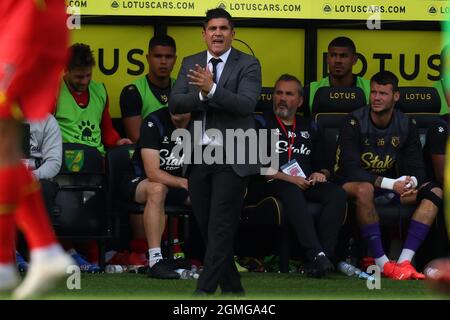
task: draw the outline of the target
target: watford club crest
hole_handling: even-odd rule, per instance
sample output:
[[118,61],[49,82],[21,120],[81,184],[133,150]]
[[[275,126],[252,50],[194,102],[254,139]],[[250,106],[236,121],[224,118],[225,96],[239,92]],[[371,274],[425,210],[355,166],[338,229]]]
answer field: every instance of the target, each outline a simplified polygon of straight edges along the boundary
[[391,143],[394,148],[398,147],[399,143],[400,145],[400,140],[398,136],[393,136],[391,139]]
[[160,97],[160,101],[164,103],[167,103],[168,101],[168,96],[164,94],[161,94]]
[[64,159],[65,157],[65,162],[67,169],[71,172],[80,172],[83,167],[84,163],[84,150],[65,150]]

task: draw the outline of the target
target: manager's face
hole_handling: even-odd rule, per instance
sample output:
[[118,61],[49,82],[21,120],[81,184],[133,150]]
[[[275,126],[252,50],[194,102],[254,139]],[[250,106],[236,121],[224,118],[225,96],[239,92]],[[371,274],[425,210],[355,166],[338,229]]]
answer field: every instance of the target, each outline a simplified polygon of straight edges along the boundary
[[232,41],[234,38],[234,30],[231,26],[229,22],[226,18],[216,18],[209,20],[204,28],[202,34],[205,41],[208,49],[211,54],[217,57],[221,55],[230,49]]

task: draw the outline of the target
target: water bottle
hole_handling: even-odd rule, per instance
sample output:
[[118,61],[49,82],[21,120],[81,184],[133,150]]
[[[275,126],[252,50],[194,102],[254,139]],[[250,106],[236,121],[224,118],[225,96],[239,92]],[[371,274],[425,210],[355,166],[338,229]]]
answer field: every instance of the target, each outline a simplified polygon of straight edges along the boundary
[[354,267],[354,266],[343,261],[342,261],[338,263],[338,270],[347,275],[348,276],[355,276],[359,278],[359,279],[363,279],[372,281],[375,280],[374,277],[364,272],[358,268]]
[[193,278],[195,279],[199,278],[200,274],[202,270],[203,269],[199,269],[196,265],[192,265],[191,267],[191,271],[193,274]]
[[105,272],[108,273],[121,273],[125,272],[125,266],[119,265],[114,265],[110,264],[105,267]]
[[198,278],[198,274],[197,273],[193,273],[191,270],[183,269],[175,269],[174,271],[180,274],[180,279],[196,279]]
[[357,268],[355,268],[355,276],[356,274],[358,278],[361,279],[373,281],[376,279],[373,276],[368,274]]
[[340,271],[348,276],[354,276],[356,272],[356,268],[352,265],[343,261],[340,261],[337,266],[339,271]]

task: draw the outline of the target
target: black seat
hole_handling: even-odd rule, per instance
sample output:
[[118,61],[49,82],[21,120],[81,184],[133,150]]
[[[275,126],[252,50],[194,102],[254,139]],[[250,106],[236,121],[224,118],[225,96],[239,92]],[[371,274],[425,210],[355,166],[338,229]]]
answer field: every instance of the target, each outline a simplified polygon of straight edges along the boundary
[[436,89],[432,87],[400,87],[400,98],[395,107],[408,115],[415,120],[419,133],[420,140],[423,148],[425,142],[426,134],[430,125],[438,119],[441,106],[441,103],[439,95]]
[[436,88],[430,87],[414,87],[399,87],[400,97],[398,102],[396,103],[395,107],[405,113],[411,113],[418,114],[416,113],[427,114],[439,114],[441,107],[441,103],[440,98],[438,92]]
[[100,255],[99,260],[101,266],[103,266],[106,240],[111,237],[111,225],[106,206],[105,180],[104,159],[101,153],[95,148],[80,144],[63,143],[63,160],[60,172],[54,179],[58,184],[58,192],[55,201],[55,207],[52,211],[54,228],[59,238],[63,238],[75,240],[84,240],[93,239],[99,242]]
[[424,147],[426,141],[426,137],[428,130],[428,129],[433,123],[439,119],[439,114],[431,113],[407,113],[407,115],[415,121],[419,135],[420,140],[422,148]]
[[273,98],[272,96],[274,88],[272,87],[262,87],[261,93],[255,108],[255,113],[261,114],[262,113],[272,110],[273,104],[272,100]]
[[314,97],[312,109],[312,114],[315,115],[321,113],[348,113],[353,111],[360,107],[367,105],[367,103],[364,92],[361,88],[355,87],[346,88],[328,87],[320,87],[317,91]]
[[[130,213],[138,213],[144,211],[145,205],[134,202],[125,201],[120,194],[120,186],[123,182],[124,175],[128,173],[132,172],[132,164],[131,159],[136,145],[122,145],[108,151],[106,159],[108,192],[108,210],[114,218],[114,224],[115,236],[117,239],[120,235],[120,217],[125,215],[127,218]],[[172,222],[174,216],[178,216],[187,217],[192,214],[192,210],[189,206],[167,205],[165,207],[165,212],[168,218],[167,225],[168,243],[166,248],[168,256],[172,257],[172,247],[173,243]],[[185,228],[185,237],[187,232]],[[183,225],[187,226],[187,222]]]

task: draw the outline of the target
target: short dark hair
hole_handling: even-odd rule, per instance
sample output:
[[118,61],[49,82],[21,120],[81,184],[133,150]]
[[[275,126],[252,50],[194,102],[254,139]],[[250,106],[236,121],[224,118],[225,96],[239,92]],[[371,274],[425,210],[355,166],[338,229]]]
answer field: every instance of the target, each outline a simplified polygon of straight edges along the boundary
[[389,71],[380,71],[372,76],[370,82],[374,82],[380,85],[386,85],[391,84],[393,89],[393,92],[399,91],[398,84],[399,80],[395,74]]
[[171,36],[167,35],[163,34],[165,35],[156,35],[151,38],[149,42],[148,49],[149,51],[155,47],[156,46],[165,46],[172,47],[176,52],[176,45],[175,41]]
[[227,19],[232,29],[234,28],[234,24],[231,15],[224,9],[220,7],[212,9],[211,9],[206,12],[206,16],[203,23],[203,28],[205,29],[208,23],[211,19],[223,18]]
[[298,86],[299,89],[298,92],[300,96],[303,96],[303,87],[301,82],[298,78],[293,75],[289,74],[283,74],[276,80],[275,84],[274,89],[280,81],[286,81],[284,82],[291,81],[296,82]]
[[332,47],[343,47],[348,48],[353,52],[351,53],[356,54],[356,48],[354,43],[350,38],[341,36],[334,39],[329,43],[328,48],[329,49]]
[[89,45],[80,43],[76,43],[69,48],[70,54],[70,59],[68,63],[67,69],[72,70],[78,68],[84,68],[91,67],[95,66],[95,59],[92,51]]

